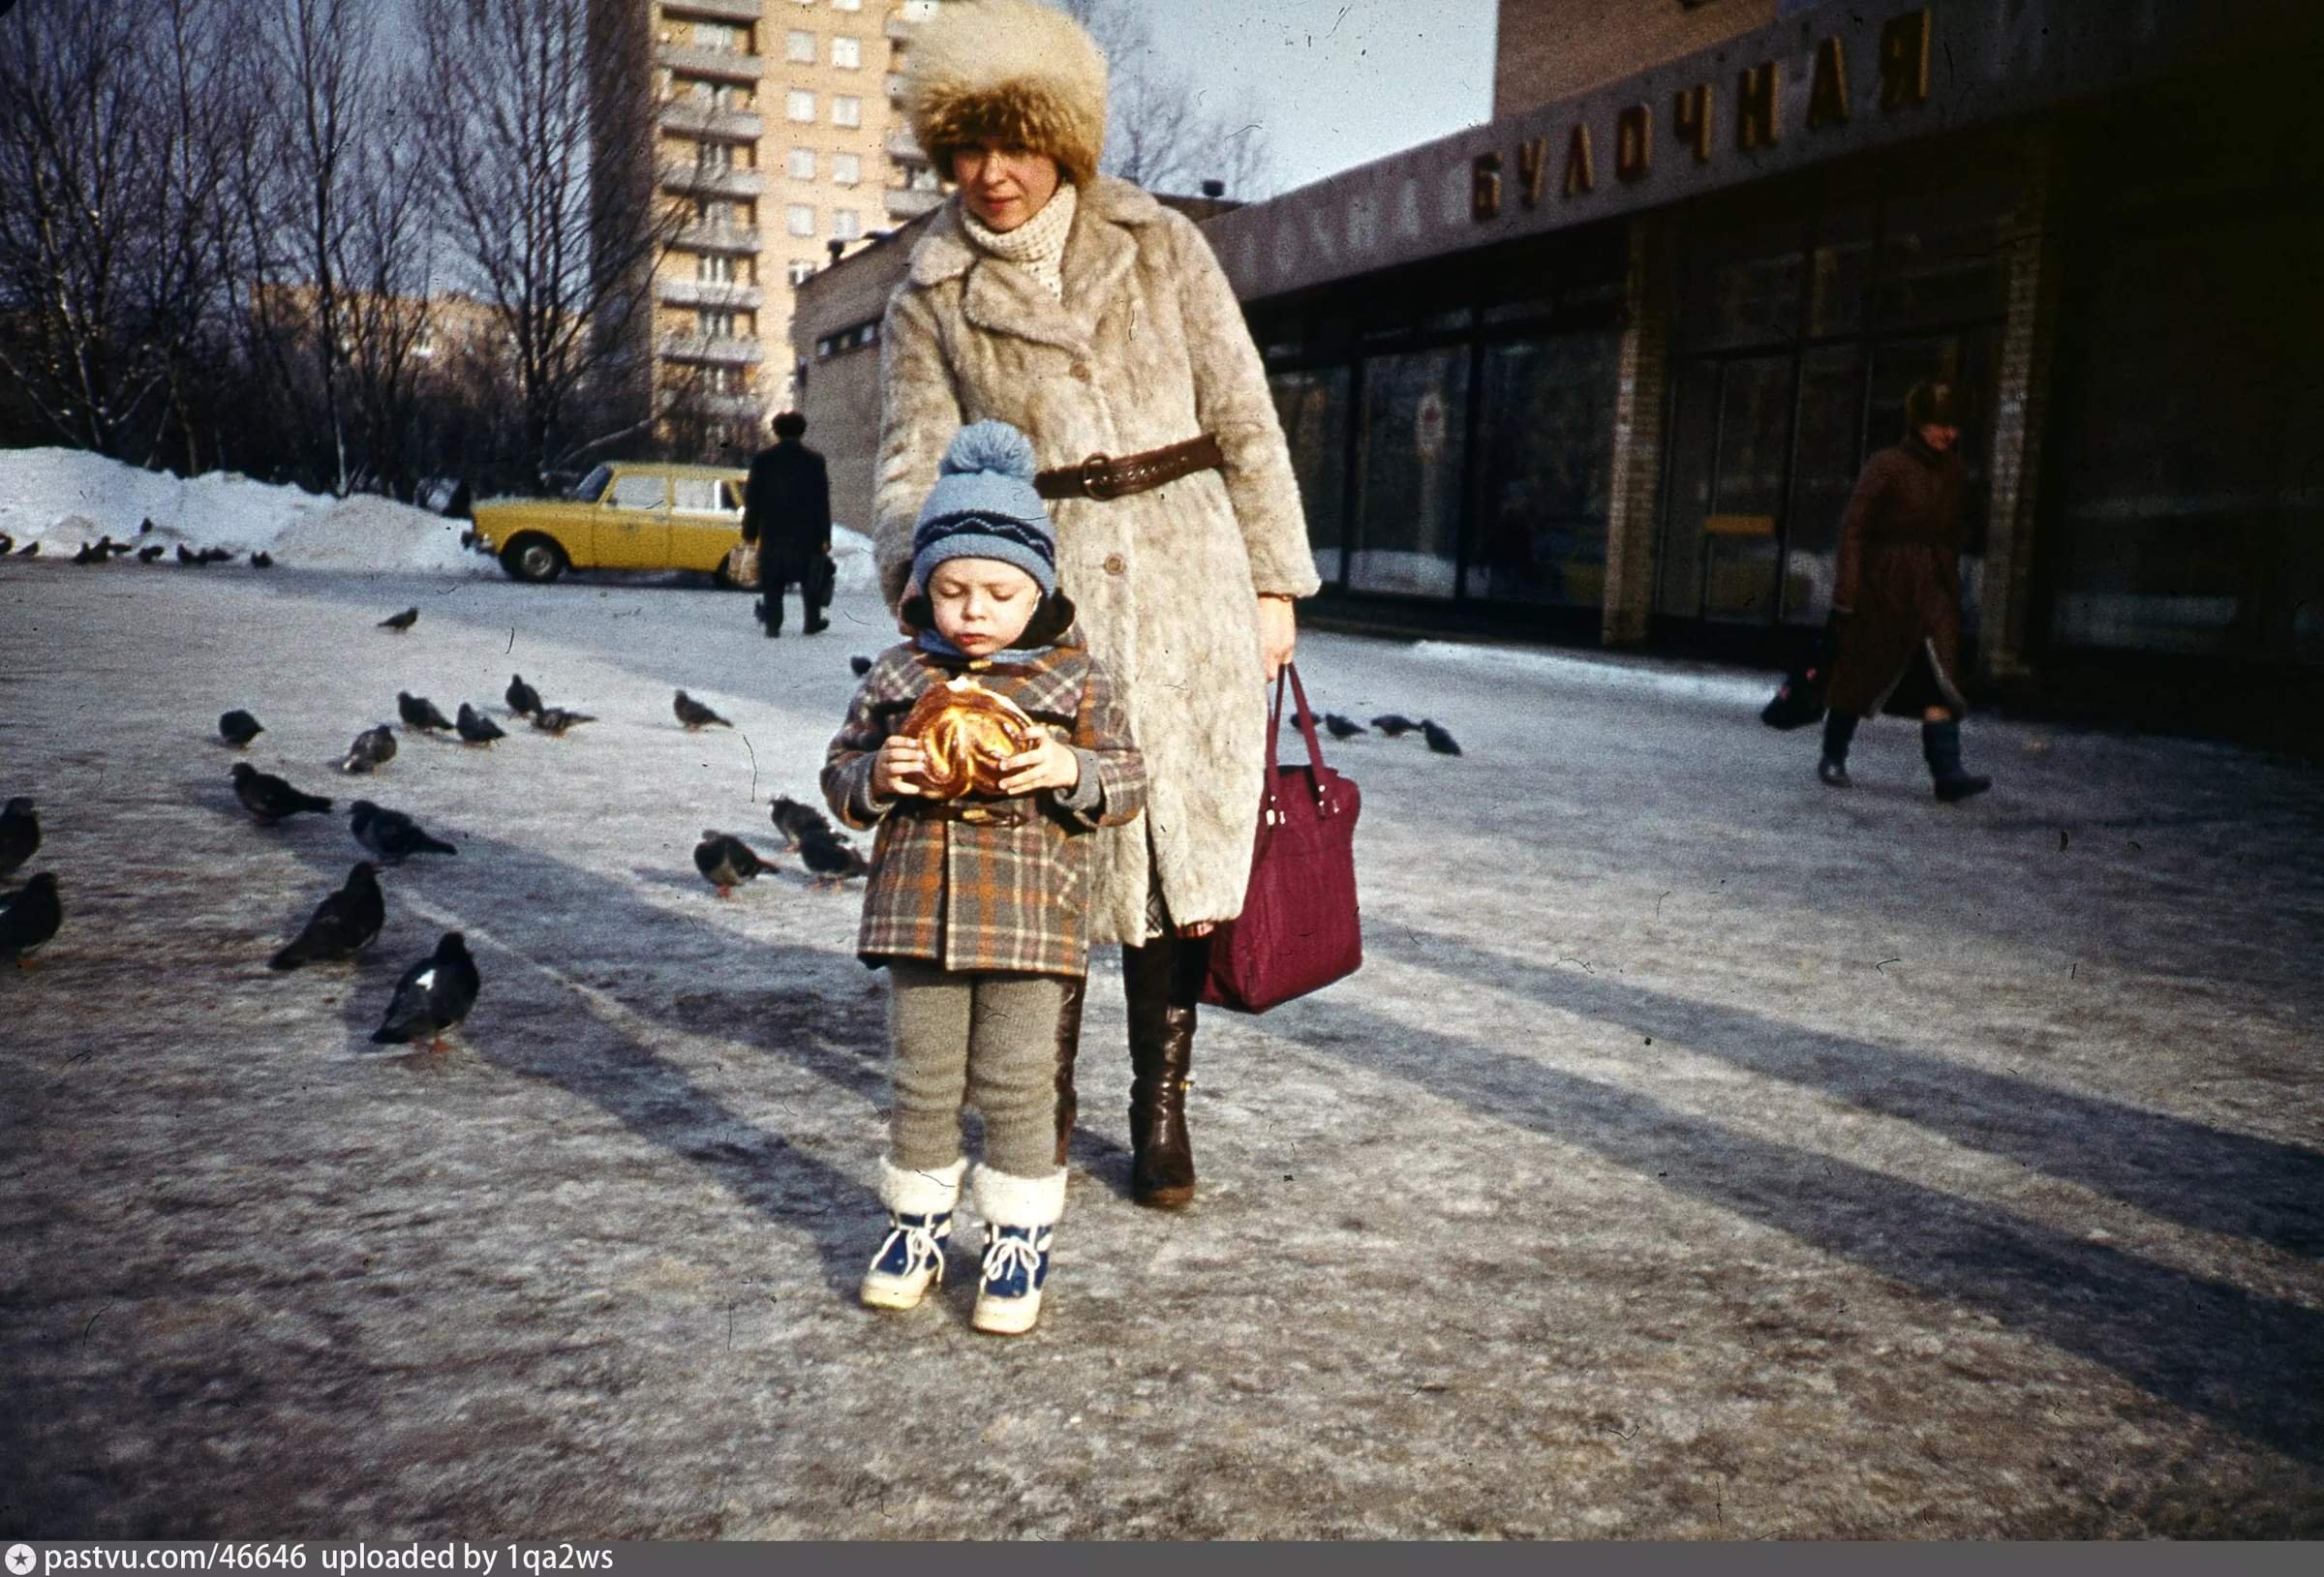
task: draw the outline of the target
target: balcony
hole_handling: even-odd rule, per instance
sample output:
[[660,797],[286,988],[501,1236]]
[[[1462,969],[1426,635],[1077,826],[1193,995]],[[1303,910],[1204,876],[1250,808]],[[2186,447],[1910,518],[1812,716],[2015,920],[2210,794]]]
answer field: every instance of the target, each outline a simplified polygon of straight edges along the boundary
[[693,17],[748,23],[754,23],[760,19],[762,0],[663,0],[664,13]]
[[912,220],[941,204],[945,196],[940,190],[918,190],[888,188],[882,194],[886,212],[889,218],[901,222]]
[[758,286],[738,283],[666,278],[657,282],[657,292],[661,301],[668,305],[719,309],[756,310],[763,304],[763,292]]
[[665,129],[700,136],[726,140],[754,141],[763,135],[764,121],[756,111],[722,107],[687,98],[668,100],[661,106],[659,119]]
[[660,166],[659,178],[664,190],[707,197],[746,197],[758,196],[764,190],[761,172],[755,169],[694,164],[670,164]]
[[907,126],[892,126],[883,139],[883,149],[892,158],[917,164],[926,164],[929,160]]
[[915,34],[915,24],[906,21],[899,15],[891,15],[885,24],[885,34],[888,39],[899,45],[908,44]]
[[756,396],[742,394],[695,394],[681,397],[681,406],[704,416],[741,419],[755,425],[762,415],[762,403]]
[[757,339],[732,336],[665,335],[658,342],[658,352],[664,359],[723,365],[754,365],[762,359],[762,349]]
[[754,53],[662,43],[657,48],[657,57],[658,64],[673,71],[694,76],[756,83],[762,76],[762,58]]
[[696,223],[682,227],[675,239],[677,246],[700,252],[756,256],[762,249],[759,231],[736,227]]

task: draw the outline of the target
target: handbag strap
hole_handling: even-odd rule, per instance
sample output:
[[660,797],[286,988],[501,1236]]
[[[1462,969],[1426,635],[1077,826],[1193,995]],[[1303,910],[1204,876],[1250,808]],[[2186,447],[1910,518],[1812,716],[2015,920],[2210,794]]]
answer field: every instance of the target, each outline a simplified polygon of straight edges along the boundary
[[1269,716],[1267,744],[1267,795],[1269,805],[1273,803],[1279,764],[1278,743],[1286,681],[1293,692],[1298,710],[1296,713],[1308,750],[1311,781],[1320,804],[1325,795],[1320,770],[1325,764],[1313,714],[1295,664],[1287,661],[1278,674],[1276,690]]

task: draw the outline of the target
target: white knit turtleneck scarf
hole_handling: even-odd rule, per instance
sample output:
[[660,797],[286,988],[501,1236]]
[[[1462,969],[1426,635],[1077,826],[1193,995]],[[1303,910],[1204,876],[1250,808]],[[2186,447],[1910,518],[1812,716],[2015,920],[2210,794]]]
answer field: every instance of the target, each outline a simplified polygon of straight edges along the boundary
[[1079,200],[1075,186],[1061,180],[1053,197],[1034,216],[1010,231],[996,232],[981,223],[963,201],[960,212],[964,228],[977,246],[996,258],[1024,268],[1054,297],[1062,300],[1061,258]]

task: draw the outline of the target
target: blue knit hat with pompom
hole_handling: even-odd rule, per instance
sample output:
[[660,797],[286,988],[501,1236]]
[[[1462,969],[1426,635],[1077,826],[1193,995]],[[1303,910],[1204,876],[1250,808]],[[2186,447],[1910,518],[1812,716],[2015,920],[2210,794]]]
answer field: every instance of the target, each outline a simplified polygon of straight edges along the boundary
[[1032,482],[1037,464],[1030,440],[1013,425],[997,420],[983,420],[963,428],[952,440],[939,465],[939,475],[918,516],[913,540],[912,582],[925,591],[935,566],[954,558],[982,558],[1009,562],[1032,576],[1045,595],[1056,590],[1055,531]]

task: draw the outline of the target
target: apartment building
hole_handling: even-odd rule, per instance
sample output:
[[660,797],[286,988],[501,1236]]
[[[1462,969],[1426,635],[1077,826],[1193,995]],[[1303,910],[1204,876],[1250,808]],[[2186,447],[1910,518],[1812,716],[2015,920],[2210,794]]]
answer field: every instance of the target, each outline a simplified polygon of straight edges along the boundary
[[641,395],[655,401],[657,436],[675,448],[710,455],[749,449],[764,440],[766,417],[795,398],[789,327],[797,287],[845,250],[933,206],[941,198],[935,174],[911,142],[899,101],[902,58],[914,27],[934,14],[941,0],[596,0],[630,13],[598,33],[653,51],[653,105],[627,108],[651,116],[657,201],[676,205],[677,228],[653,281],[650,345],[640,346]]

